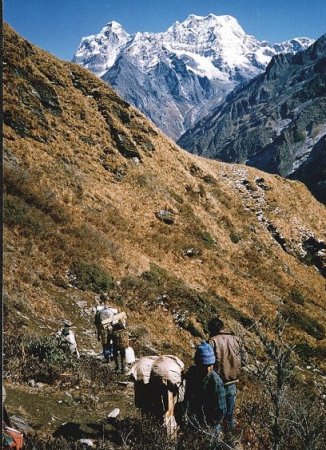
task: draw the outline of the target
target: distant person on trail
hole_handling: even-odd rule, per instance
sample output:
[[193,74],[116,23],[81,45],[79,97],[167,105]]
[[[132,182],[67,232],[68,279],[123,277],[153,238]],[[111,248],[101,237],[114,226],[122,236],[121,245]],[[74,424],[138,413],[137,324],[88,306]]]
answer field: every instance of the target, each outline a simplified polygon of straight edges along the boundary
[[226,413],[224,418],[227,426],[228,431],[233,430],[235,427],[234,413],[237,389],[236,384],[239,380],[241,368],[247,364],[247,354],[241,340],[233,333],[224,329],[224,322],[219,318],[213,318],[208,324],[208,328],[210,335],[208,342],[212,346],[216,360],[214,367],[214,369],[220,376],[224,384],[226,404]]
[[126,350],[129,345],[129,334],[126,328],[126,314],[123,311],[115,316],[119,319],[113,321],[112,326],[112,330],[113,354],[115,364],[115,368],[116,372],[120,372],[125,375],[126,369]]
[[56,333],[57,337],[61,337],[68,346],[71,354],[75,355],[78,359],[80,356],[77,346],[76,338],[74,333],[70,328],[72,324],[70,321],[66,320],[64,322],[64,327]]
[[98,305],[94,321],[97,329],[98,339],[102,341],[103,355],[106,361],[109,362],[113,359],[115,363],[115,370],[118,372],[125,373],[126,369],[126,356],[125,352],[127,347],[129,347],[129,334],[126,328],[126,316],[125,312],[118,312],[118,309],[110,307],[106,302],[103,307]]
[[101,305],[97,306],[94,321],[97,331],[97,337],[98,341],[101,341],[103,354],[105,361],[110,362],[113,358],[113,344],[112,327],[111,322],[105,325],[101,323],[107,319],[113,320],[114,315],[118,313],[118,309],[110,307],[106,302]]
[[216,360],[212,346],[205,342],[197,346],[194,362],[196,364],[190,367],[186,375],[185,406],[186,416],[188,419],[188,423],[192,428],[197,429],[201,427],[209,427],[213,429],[213,432],[217,434],[221,432],[221,422],[226,412],[225,390],[222,380],[218,374],[214,371],[213,366]]

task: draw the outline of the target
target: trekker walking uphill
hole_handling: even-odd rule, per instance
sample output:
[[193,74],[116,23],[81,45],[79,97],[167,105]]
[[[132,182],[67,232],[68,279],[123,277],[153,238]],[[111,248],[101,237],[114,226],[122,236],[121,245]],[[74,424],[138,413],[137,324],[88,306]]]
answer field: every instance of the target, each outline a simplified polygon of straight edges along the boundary
[[224,329],[224,324],[222,320],[218,318],[214,318],[209,322],[208,327],[210,335],[208,342],[213,348],[216,360],[214,368],[221,378],[224,384],[226,404],[226,410],[225,419],[227,430],[233,430],[235,427],[234,413],[237,389],[236,384],[239,380],[241,368],[247,364],[247,354],[240,338],[233,333]]
[[98,341],[101,341],[103,354],[105,361],[110,362],[113,358],[113,350],[112,327],[112,322],[114,315],[118,313],[118,310],[109,306],[110,305],[103,303],[105,304],[97,306],[94,321],[97,331],[97,337]]
[[115,364],[115,369],[117,372],[120,371],[124,374],[126,371],[126,350],[129,346],[129,334],[126,328],[126,315],[123,311],[115,316],[112,326],[113,355]]
[[146,356],[141,358],[133,364],[130,370],[130,375],[134,382],[135,402],[135,406],[140,409],[143,418],[148,417],[154,419],[156,423],[162,424],[170,438],[176,438],[178,429],[178,426],[175,415],[176,404],[183,401],[184,383],[183,374],[184,364],[179,358],[173,355],[163,355],[161,356]]
[[225,390],[222,380],[218,374],[214,371],[213,366],[216,360],[213,349],[208,343],[204,342],[197,347],[194,360],[195,365],[190,367],[186,375],[185,407],[189,425],[193,428],[198,429],[201,427],[208,427],[213,429],[213,433],[217,435],[221,432],[221,422],[226,412]]
[[126,350],[129,346],[129,334],[126,328],[126,312],[118,312],[118,309],[110,307],[108,304],[97,306],[94,322],[97,329],[97,336],[99,341],[101,340],[105,361],[109,362],[114,359],[115,365],[115,370],[125,373],[126,369]]

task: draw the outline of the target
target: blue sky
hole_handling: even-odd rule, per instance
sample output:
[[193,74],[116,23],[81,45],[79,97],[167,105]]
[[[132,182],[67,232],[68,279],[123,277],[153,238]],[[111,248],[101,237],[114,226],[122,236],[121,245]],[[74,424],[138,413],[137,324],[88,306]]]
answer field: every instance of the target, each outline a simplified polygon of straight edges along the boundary
[[247,33],[253,35],[261,40],[265,39],[274,43],[294,37],[305,36],[316,38],[326,32],[326,0],[144,0],[4,0],[4,19],[21,34],[33,43],[63,59],[70,60],[76,50],[82,36],[96,34],[109,20],[117,20],[127,32],[146,31],[156,32],[166,30],[175,20],[182,21],[190,14],[205,15],[212,13],[219,15],[229,14],[235,16]]

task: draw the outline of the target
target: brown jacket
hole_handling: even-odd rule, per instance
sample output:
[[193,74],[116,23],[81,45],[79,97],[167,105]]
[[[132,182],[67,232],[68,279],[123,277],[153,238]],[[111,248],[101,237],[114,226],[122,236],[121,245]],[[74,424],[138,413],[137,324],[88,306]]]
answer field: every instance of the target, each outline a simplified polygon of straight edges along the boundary
[[218,335],[210,337],[208,342],[211,344],[214,350],[216,361],[214,368],[221,377],[224,383],[230,383],[234,381],[237,381],[240,374],[241,368],[247,364],[247,354],[240,339],[232,333],[224,330],[222,330]]

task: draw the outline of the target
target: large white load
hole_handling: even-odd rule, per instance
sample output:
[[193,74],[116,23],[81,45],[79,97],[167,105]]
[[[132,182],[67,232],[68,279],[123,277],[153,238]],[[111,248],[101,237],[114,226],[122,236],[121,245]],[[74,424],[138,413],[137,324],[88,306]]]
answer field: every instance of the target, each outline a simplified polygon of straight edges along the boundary
[[182,380],[182,375],[184,368],[184,364],[178,357],[171,355],[164,355],[160,356],[149,356],[143,357],[132,366],[129,372],[131,374],[135,381],[141,381],[145,384],[149,383],[151,378],[161,379],[164,383],[169,382],[173,385],[181,386]]
[[100,314],[101,323],[102,327],[106,328],[110,327],[119,329],[123,329],[126,328],[126,319],[127,317],[125,312],[123,312],[117,313],[117,310],[113,308],[108,308],[106,309],[101,311]]
[[181,386],[182,380],[182,376],[184,368],[184,364],[178,357],[171,355],[161,355],[153,364],[151,376],[162,379],[165,382],[169,381],[173,385]]
[[141,358],[136,362],[134,363],[129,372],[129,373],[133,378],[136,381],[141,381],[145,384],[148,384],[150,379],[152,368],[153,365],[156,359],[160,357],[157,356],[146,356]]

